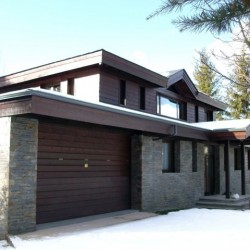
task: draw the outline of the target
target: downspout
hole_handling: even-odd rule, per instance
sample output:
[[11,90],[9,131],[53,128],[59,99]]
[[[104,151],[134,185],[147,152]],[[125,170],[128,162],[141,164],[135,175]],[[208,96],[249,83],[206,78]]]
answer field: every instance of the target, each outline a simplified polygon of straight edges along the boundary
[[225,175],[226,179],[225,177],[226,189],[226,198],[229,199],[230,199],[230,161],[229,156],[230,142],[228,139],[225,143],[224,155],[225,159]]
[[244,195],[246,194],[245,175],[245,151],[244,142],[243,139],[240,143],[241,147],[241,194]]

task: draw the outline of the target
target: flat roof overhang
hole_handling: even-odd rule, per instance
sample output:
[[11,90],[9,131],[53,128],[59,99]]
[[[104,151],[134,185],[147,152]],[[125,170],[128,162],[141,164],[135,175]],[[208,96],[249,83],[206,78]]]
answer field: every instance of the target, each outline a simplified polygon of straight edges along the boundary
[[26,70],[8,75],[0,77],[0,87],[4,87],[36,80],[54,76],[75,70],[82,69],[86,67],[102,65],[107,66],[134,76],[147,81],[158,87],[166,87],[167,81],[167,77],[159,74],[139,65],[118,56],[107,51],[103,50],[100,50],[92,52],[86,54],[74,57],[51,63]]
[[22,115],[27,115],[27,114],[64,119],[89,123],[126,129],[142,132],[151,133],[164,137],[178,137],[199,140],[209,140],[209,131],[205,129],[196,127],[184,122],[179,121],[145,113],[111,105],[100,103],[95,103],[85,102],[70,96],[63,95],[44,90],[36,89],[29,89],[25,90],[17,91],[0,95],[0,117]]

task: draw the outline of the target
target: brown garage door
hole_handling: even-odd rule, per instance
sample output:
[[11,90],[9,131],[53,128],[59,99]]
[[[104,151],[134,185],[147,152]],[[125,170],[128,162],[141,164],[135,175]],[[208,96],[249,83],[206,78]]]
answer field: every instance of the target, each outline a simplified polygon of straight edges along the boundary
[[37,223],[42,223],[109,212],[121,210],[130,208],[129,168],[130,160],[130,140],[128,135],[110,132],[98,129],[47,123],[40,123],[39,128],[38,162],[37,197]]

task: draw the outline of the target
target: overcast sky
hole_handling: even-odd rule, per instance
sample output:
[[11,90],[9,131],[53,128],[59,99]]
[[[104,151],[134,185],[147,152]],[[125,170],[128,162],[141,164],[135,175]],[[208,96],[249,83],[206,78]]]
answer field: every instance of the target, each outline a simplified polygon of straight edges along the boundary
[[208,46],[213,43],[214,37],[208,33],[196,34],[189,32],[180,33],[176,27],[171,24],[169,15],[159,16],[147,21],[145,17],[160,6],[161,0],[94,0],[1,0],[0,7],[0,28],[1,34],[0,45],[0,76],[9,74],[40,65],[102,49],[106,50],[160,73],[164,73],[171,70],[185,68],[192,78],[193,72],[194,58],[196,51]]

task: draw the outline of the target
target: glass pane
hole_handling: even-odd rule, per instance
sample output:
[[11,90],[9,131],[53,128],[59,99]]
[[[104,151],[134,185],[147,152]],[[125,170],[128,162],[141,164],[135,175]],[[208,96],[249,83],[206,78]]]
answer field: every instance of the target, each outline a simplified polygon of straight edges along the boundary
[[179,112],[180,106],[179,108],[179,103],[175,102],[163,97],[160,97],[160,114],[163,115],[168,116],[174,118],[179,118]]
[[174,147],[173,142],[167,142],[169,143],[164,142],[163,144],[162,142],[162,170],[168,172],[174,172],[174,162],[173,160],[174,156],[173,145]]

